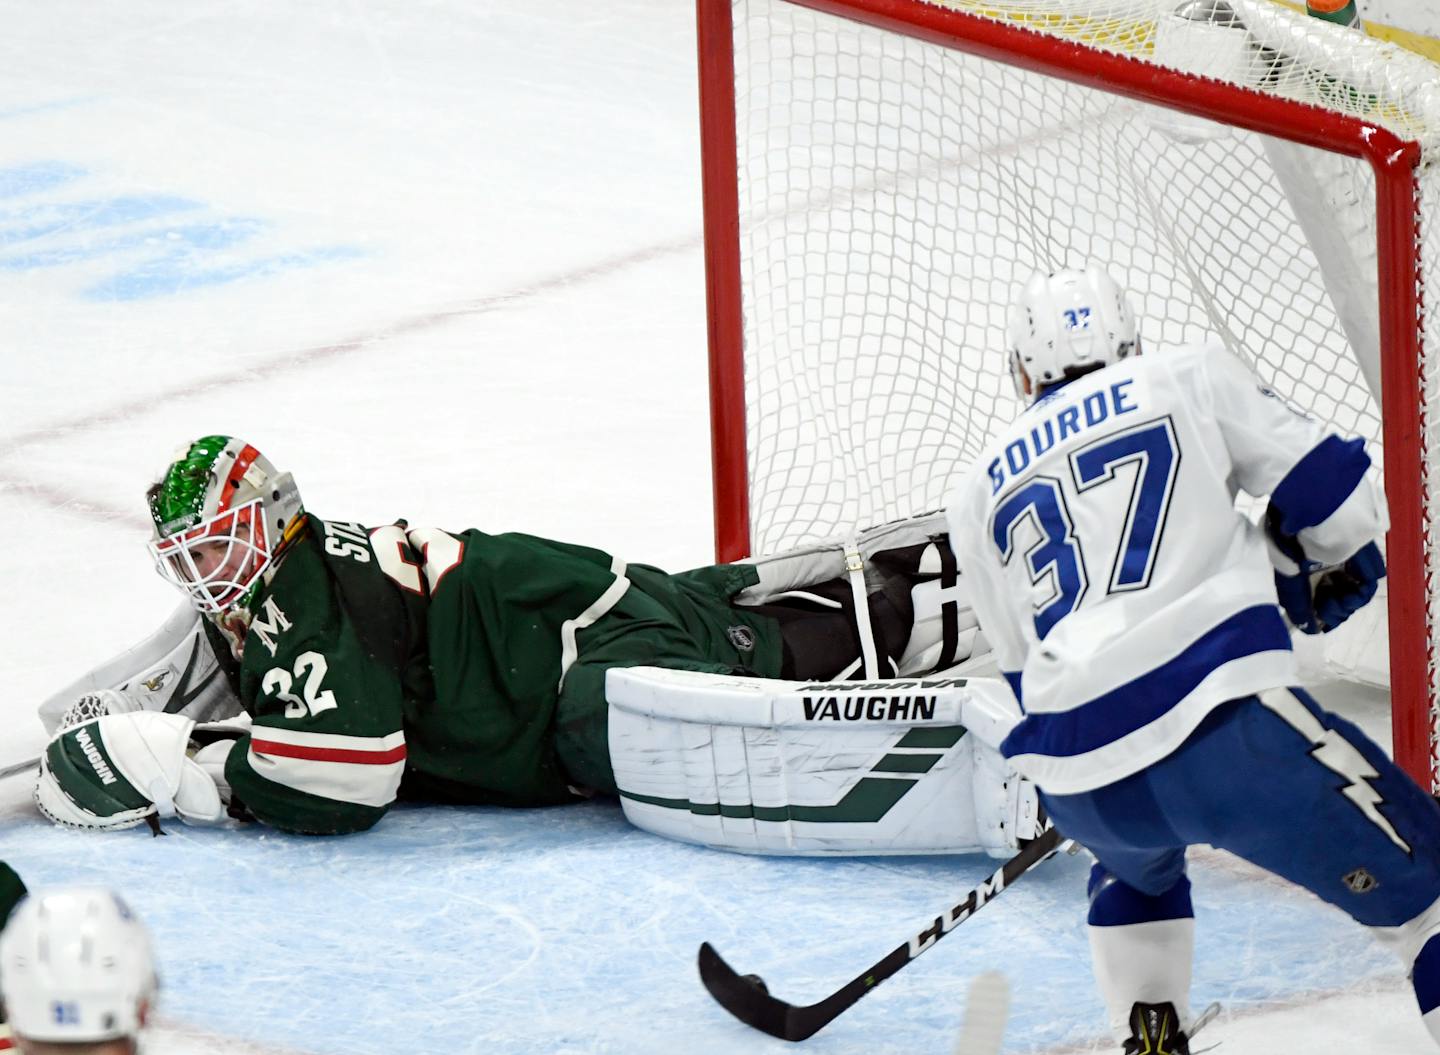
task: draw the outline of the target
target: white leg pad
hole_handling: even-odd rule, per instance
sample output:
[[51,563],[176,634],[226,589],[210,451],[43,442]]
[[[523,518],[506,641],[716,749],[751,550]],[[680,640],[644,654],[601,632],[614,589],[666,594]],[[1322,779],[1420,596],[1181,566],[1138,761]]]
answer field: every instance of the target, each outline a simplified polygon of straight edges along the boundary
[[1175,1006],[1182,1029],[1188,1029],[1192,1019],[1189,1002],[1194,950],[1195,922],[1193,918],[1156,921],[1118,926],[1088,926],[1097,985],[1106,1005],[1112,1027],[1122,1039],[1129,1036],[1128,1017],[1134,1002],[1156,1003],[1169,1002]]
[[[1013,853],[1015,839],[1029,836],[1019,823],[1026,809],[1020,783],[1001,758],[964,730],[961,717],[969,691],[967,679],[907,679],[879,682],[802,683],[640,667],[612,670],[607,675],[610,756],[626,815],[636,826],[679,840],[751,853],[798,855],[856,854]],[[976,795],[977,780],[985,787],[985,796]]]

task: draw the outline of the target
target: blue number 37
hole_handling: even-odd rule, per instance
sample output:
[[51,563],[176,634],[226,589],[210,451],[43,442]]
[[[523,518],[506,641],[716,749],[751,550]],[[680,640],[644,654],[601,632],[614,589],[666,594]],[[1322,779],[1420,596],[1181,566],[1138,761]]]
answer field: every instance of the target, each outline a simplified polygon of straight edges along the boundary
[[[1107,593],[1141,590],[1150,584],[1181,457],[1172,421],[1167,416],[1105,437],[1073,451],[1068,460],[1075,501],[1084,501],[1087,493],[1115,479],[1118,468],[1132,464],[1137,466],[1117,550],[1111,561]],[[1032,522],[1039,540],[1024,553],[1032,585],[1048,587],[1035,606],[1036,635],[1042,640],[1056,624],[1079,605],[1090,585],[1090,575],[1061,479],[1038,475],[1015,488],[996,506],[990,534],[1006,566],[1016,556],[1016,528],[1025,521]]]

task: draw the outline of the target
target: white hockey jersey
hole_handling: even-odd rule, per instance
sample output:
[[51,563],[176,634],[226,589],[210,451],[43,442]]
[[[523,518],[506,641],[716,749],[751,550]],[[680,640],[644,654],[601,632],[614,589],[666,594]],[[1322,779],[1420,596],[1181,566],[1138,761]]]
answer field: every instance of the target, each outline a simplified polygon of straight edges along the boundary
[[1288,626],[1279,609],[1263,530],[1234,508],[1237,491],[1270,498],[1313,561],[1336,564],[1385,531],[1388,516],[1361,440],[1343,440],[1292,409],[1221,347],[1201,346],[1130,358],[1050,391],[993,440],[954,495],[949,508],[950,539],[971,589],[980,624],[1026,715],[1003,744],[1015,766],[1049,792],[1064,795],[1097,788],[1132,774],[1175,750],[1213,708],[1225,701],[1298,681]]

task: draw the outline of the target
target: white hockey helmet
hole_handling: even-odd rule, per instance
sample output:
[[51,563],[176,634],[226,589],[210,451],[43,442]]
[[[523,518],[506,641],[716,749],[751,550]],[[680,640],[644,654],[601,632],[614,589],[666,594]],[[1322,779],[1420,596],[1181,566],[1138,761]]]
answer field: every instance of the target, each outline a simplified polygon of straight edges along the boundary
[[18,905],[0,937],[0,991],[12,1030],[24,1039],[52,1043],[86,1043],[133,1037],[139,1033],[158,986],[147,929],[118,895],[103,887],[76,886],[33,893]]
[[1100,266],[1091,264],[1082,271],[1068,270],[1031,276],[1012,307],[1007,339],[1012,374],[1018,395],[1026,399],[1025,378],[1031,382],[1030,396],[1087,368],[1114,363],[1139,349],[1135,316],[1125,292]]

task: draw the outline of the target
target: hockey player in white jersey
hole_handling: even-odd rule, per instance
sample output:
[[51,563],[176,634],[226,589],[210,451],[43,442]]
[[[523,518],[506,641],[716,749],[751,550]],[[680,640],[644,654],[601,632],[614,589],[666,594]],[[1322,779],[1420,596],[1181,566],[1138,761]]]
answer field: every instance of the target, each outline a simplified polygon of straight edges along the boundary
[[[0,990],[14,1033],[13,1044],[21,1055],[135,1055],[158,986],[147,929],[121,897],[103,887],[78,886],[34,892],[19,904],[0,935]],[[0,1050],[11,1046],[0,1040]]]
[[[1186,1055],[1194,920],[1184,862],[1187,845],[1215,844],[1298,884],[1350,914],[1403,958],[1432,1037],[1440,1033],[1440,807],[1353,725],[1321,709],[1299,683],[1286,620],[1309,634],[1330,630],[1372,597],[1385,566],[1377,544],[1388,516],[1361,440],[1342,438],[1290,408],[1224,349],[1208,346],[1141,352],[1135,321],[1126,296],[1103,269],[1034,276],[1015,305],[1008,340],[1017,389],[1034,402],[993,441],[952,499],[950,538],[971,585],[976,613],[1025,715],[1002,744],[1005,755],[1036,782],[1058,828],[1093,851],[1089,919],[1097,981],[1128,1052]],[[1264,525],[1254,524],[1234,507],[1237,491],[1270,499]]]

